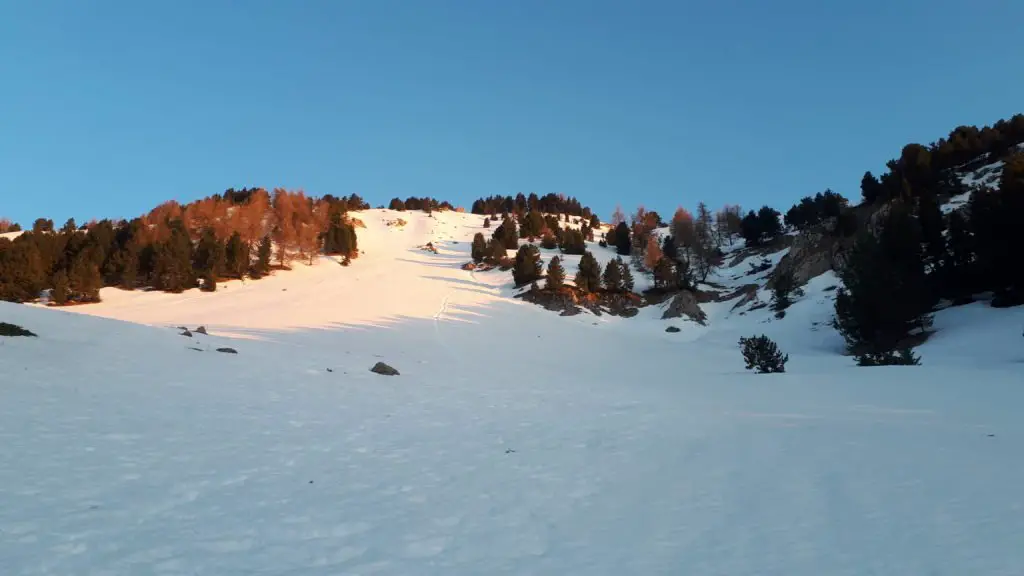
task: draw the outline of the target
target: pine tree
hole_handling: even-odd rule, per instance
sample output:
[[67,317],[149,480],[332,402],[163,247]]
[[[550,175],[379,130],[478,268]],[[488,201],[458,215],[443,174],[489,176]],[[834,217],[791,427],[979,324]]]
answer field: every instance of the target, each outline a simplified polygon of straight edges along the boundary
[[542,267],[539,249],[531,244],[525,244],[520,246],[517,252],[512,273],[515,285],[519,287],[535,281],[540,278]]
[[608,292],[617,293],[623,291],[622,272],[620,265],[621,261],[617,259],[608,261],[602,276],[605,288]]
[[270,270],[270,265],[272,254],[272,245],[270,236],[264,236],[260,241],[257,250],[257,258],[254,269],[254,277],[258,278],[269,274]]
[[704,282],[714,267],[714,262],[717,255],[717,245],[714,237],[713,218],[710,211],[704,202],[698,204],[697,217],[694,223],[694,243],[692,249],[693,258],[691,260],[692,271],[697,282]]
[[564,254],[581,255],[586,251],[586,245],[582,233],[576,230],[570,229],[563,230],[560,249]]
[[882,192],[882,186],[878,179],[869,171],[864,174],[861,183],[861,189],[864,200],[869,204],[874,203],[880,196]]
[[577,288],[585,292],[595,292],[599,290],[601,286],[601,269],[598,262],[591,252],[587,251],[581,257],[578,268],[577,273],[574,279]]
[[472,259],[476,262],[482,262],[487,254],[487,244],[483,234],[478,232],[474,236],[471,249],[471,253]]
[[[624,256],[628,256],[631,254],[632,242],[631,232],[629,226],[624,222],[619,222],[615,229],[614,240],[618,254]],[[612,239],[609,239],[609,243],[611,243]]]
[[493,231],[492,238],[501,241],[506,249],[514,250],[518,248],[518,231],[514,220],[507,216],[500,225]]
[[490,228],[491,222],[491,218],[486,216],[483,222],[483,228]]
[[565,271],[558,256],[553,256],[551,259],[547,268],[547,273],[545,281],[545,290],[552,291],[557,291],[564,285]]
[[58,270],[53,277],[53,287],[50,294],[51,301],[56,305],[60,306],[66,304],[69,298],[70,285],[67,273],[63,270]]
[[212,291],[209,285],[214,284],[223,273],[225,261],[225,247],[217,238],[212,228],[207,228],[203,231],[195,251],[193,268],[198,275],[204,279],[204,286],[208,290]]
[[102,279],[97,265],[93,263],[87,254],[81,252],[73,259],[68,277],[74,299],[80,302],[100,302],[100,290],[102,286]]
[[836,326],[852,349],[876,353],[892,350],[913,330],[926,328],[930,320],[928,313],[936,300],[926,275],[919,223],[898,203],[893,203],[878,238],[866,232],[858,239],[840,276],[845,286],[836,293]]
[[250,263],[250,250],[248,245],[242,239],[240,233],[236,231],[232,234],[227,243],[225,251],[225,267],[227,274],[232,277],[241,279],[249,269]]
[[632,292],[634,288],[634,279],[632,273],[628,264],[621,260],[621,258],[616,258],[616,261],[620,269],[620,273],[622,284],[622,288],[627,292]]
[[670,235],[666,235],[663,240],[661,249],[664,256],[670,260],[675,261],[679,259],[679,252],[674,237]]
[[938,277],[937,273],[946,252],[946,240],[944,234],[946,227],[946,222],[937,201],[933,194],[927,193],[920,196],[917,201],[917,215],[925,248],[926,264],[931,271]]
[[154,251],[153,278],[153,286],[160,290],[171,292],[179,292],[195,287],[195,279],[192,261],[193,246],[192,242],[184,225],[180,219],[176,219],[169,222],[170,237],[156,247]]
[[791,271],[787,270],[777,275],[772,286],[773,293],[772,308],[775,311],[778,318],[783,318],[785,311],[792,303],[791,294],[795,288],[795,280]]
[[655,289],[668,290],[672,290],[677,288],[677,274],[674,263],[666,257],[660,257],[653,267],[654,285]]
[[540,236],[545,227],[545,223],[543,215],[535,210],[530,210],[522,220],[519,232],[519,237],[532,240]]
[[941,267],[942,275],[942,281],[941,294],[957,303],[969,301],[974,289],[973,265],[974,255],[973,241],[969,224],[960,211],[953,211],[949,217],[947,247]]
[[783,355],[776,344],[764,335],[747,338],[741,336],[739,343],[745,362],[745,367],[749,370],[753,369],[758,373],[785,373],[785,365],[788,361],[788,355]]

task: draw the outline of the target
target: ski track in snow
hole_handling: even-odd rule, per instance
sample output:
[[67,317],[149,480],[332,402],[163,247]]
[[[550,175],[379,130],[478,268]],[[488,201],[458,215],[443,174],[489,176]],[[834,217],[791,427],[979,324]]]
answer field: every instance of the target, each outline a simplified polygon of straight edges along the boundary
[[[731,311],[732,303],[708,304],[709,328],[673,320],[684,332],[668,335],[655,307],[630,320],[584,314],[569,319],[510,299],[509,273],[460,271],[482,216],[404,213],[405,229],[390,229],[370,216],[359,240],[366,253],[345,269],[330,261],[202,296],[107,292],[101,305],[58,311],[0,303],[0,318],[30,328],[39,339],[0,339],[0,573],[14,575],[72,574],[242,575],[261,574],[441,574],[1018,575],[1024,572],[1024,463],[1020,458],[1024,367],[1018,341],[1022,310],[965,306],[937,314],[936,333],[920,350],[924,367],[859,369],[837,352],[838,334],[811,326],[827,318],[832,277],[816,278],[780,322],[767,310]],[[735,340],[754,331],[769,333],[791,357],[788,374],[758,376],[743,372]],[[458,225],[457,242],[434,255],[414,249]],[[185,338],[166,326],[202,324],[214,333]],[[403,373],[387,379],[367,370],[380,358]],[[212,352],[224,344],[238,349],[238,356]],[[602,264],[615,254],[592,246]],[[564,259],[569,279],[580,257]]]

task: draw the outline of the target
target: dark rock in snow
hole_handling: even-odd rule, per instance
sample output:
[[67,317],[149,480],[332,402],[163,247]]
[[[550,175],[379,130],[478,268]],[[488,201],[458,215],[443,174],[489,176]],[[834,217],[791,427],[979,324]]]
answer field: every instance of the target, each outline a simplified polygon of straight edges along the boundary
[[681,331],[680,328],[674,326],[670,326],[665,329],[665,332],[673,333],[677,333]]
[[194,331],[199,334],[208,335],[207,329],[203,326],[200,326]]
[[184,331],[179,334],[182,336],[189,337],[193,337],[193,335],[191,331],[190,332],[187,328],[182,330]]
[[223,348],[217,348],[216,351],[218,352],[232,354],[237,354],[238,352],[234,349],[229,347],[225,347]]
[[704,326],[706,319],[706,315],[700,307],[696,296],[693,292],[684,290],[676,294],[672,299],[662,316],[662,319],[668,319],[679,318],[685,316]]
[[398,370],[382,362],[377,362],[369,371],[382,375],[392,376],[400,375]]

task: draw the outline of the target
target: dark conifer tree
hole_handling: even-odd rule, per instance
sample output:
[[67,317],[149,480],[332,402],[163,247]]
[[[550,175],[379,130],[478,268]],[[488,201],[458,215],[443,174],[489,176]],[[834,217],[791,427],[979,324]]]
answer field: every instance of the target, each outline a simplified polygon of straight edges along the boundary
[[518,249],[518,231],[514,220],[509,217],[505,217],[501,224],[495,229],[492,238],[497,239],[503,243],[506,249]]
[[969,301],[971,296],[974,291],[975,283],[973,275],[974,259],[973,239],[971,235],[969,223],[960,211],[953,211],[949,217],[947,247],[943,262],[940,268],[942,283],[940,294],[958,303]]
[[574,280],[577,287],[581,290],[587,292],[595,292],[599,290],[601,286],[601,269],[598,262],[591,252],[586,251],[581,258],[579,264],[577,273]]
[[784,315],[784,311],[792,304],[792,294],[795,289],[795,280],[792,272],[787,270],[782,272],[776,276],[772,287],[773,293],[773,297],[771,305],[777,316],[780,318]]
[[581,255],[586,251],[586,246],[583,235],[579,231],[572,229],[565,229],[562,235],[561,246],[561,251],[566,254]]
[[193,267],[196,274],[204,279],[204,287],[212,292],[211,284],[215,285],[216,280],[223,275],[225,260],[225,247],[217,238],[212,228],[205,228],[202,233],[194,254],[194,262]]
[[864,174],[861,183],[861,189],[864,200],[869,204],[871,204],[878,200],[882,193],[882,186],[878,179],[869,171]]
[[72,261],[71,267],[68,275],[72,296],[75,301],[86,303],[100,301],[100,289],[102,285],[102,279],[98,267],[85,252],[80,252]]
[[67,274],[63,269],[57,271],[53,277],[53,287],[50,293],[50,298],[53,304],[60,306],[68,302],[70,294],[70,282]]
[[482,233],[477,232],[474,236],[471,248],[471,256],[474,262],[482,262],[487,255],[487,243]]
[[196,283],[193,268],[193,249],[191,240],[185,227],[180,219],[175,219],[169,222],[170,237],[155,248],[154,255],[154,261],[153,284],[155,288],[170,292],[180,292],[194,287]]
[[535,210],[531,210],[524,217],[521,222],[519,233],[520,238],[534,239],[539,237],[544,229],[546,224],[543,215]]
[[946,222],[934,195],[929,193],[919,196],[917,200],[917,215],[925,248],[926,265],[935,278],[938,279],[938,270],[944,258],[946,250],[946,239],[944,235],[946,227]]
[[620,269],[620,273],[622,284],[622,288],[627,292],[632,292],[634,288],[634,279],[629,265],[620,258],[616,258],[616,261]]
[[[614,241],[618,255],[627,256],[631,254],[632,246],[632,240],[630,228],[625,222],[620,222],[615,229]],[[612,239],[609,237],[609,244],[612,244]]]
[[231,277],[241,279],[249,269],[250,263],[250,249],[248,244],[242,240],[241,236],[238,232],[234,232],[226,244],[225,267],[226,273]]
[[930,320],[928,313],[934,304],[934,294],[926,276],[919,224],[900,203],[894,203],[884,222],[878,239],[866,231],[858,240],[840,274],[845,286],[836,293],[836,326],[851,348],[858,351],[881,352],[892,350],[913,330],[926,328]]
[[673,261],[666,257],[662,256],[656,263],[653,270],[654,286],[656,289],[667,290],[672,290],[677,288],[677,273]]
[[517,287],[525,285],[535,281],[541,276],[542,265],[540,258],[540,253],[537,247],[530,244],[523,244],[518,250],[515,259],[514,267],[512,271],[514,282]]
[[603,273],[602,278],[605,288],[608,292],[617,293],[623,291],[622,270],[620,266],[622,260],[614,259],[608,261]]
[[553,256],[551,259],[547,268],[547,273],[545,281],[545,290],[554,291],[561,289],[564,283],[565,271],[561,264],[561,259],[557,256]]
[[272,254],[272,243],[269,236],[264,236],[260,241],[257,250],[257,258],[253,270],[255,278],[259,278],[270,273],[270,266]]
[[673,262],[679,260],[679,252],[675,242],[674,237],[670,235],[666,235],[663,240],[662,247],[662,253],[664,257],[668,258]]

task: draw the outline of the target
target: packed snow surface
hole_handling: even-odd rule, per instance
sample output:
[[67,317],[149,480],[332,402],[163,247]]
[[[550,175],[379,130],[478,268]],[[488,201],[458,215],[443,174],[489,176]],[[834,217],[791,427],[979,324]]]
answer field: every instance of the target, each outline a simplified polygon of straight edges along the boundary
[[[27,327],[39,338],[0,338],[0,564],[3,575],[552,574],[1018,575],[1024,572],[1024,418],[1024,369],[1020,309],[994,310],[981,303],[939,312],[934,336],[920,348],[921,367],[857,368],[842,352],[842,340],[827,324],[836,280],[830,274],[814,279],[781,321],[766,309],[734,309],[730,302],[708,305],[709,326],[663,319],[655,306],[631,320],[586,314],[565,318],[514,299],[508,273],[462,271],[473,232],[481,231],[481,216],[367,211],[358,241],[366,253],[345,268],[328,258],[256,282],[228,283],[212,295],[103,291],[104,303],[62,311],[0,303],[0,320]],[[768,333],[791,356],[785,375],[754,375],[743,369],[738,336]],[[380,360],[402,371],[388,378],[368,372]],[[211,335],[180,336],[176,327],[202,324]],[[715,281],[741,283],[737,267],[720,271]],[[601,261],[615,256],[593,245]],[[570,279],[579,257],[567,258]],[[418,249],[430,241],[438,254]],[[401,216],[406,226],[386,225]]]

